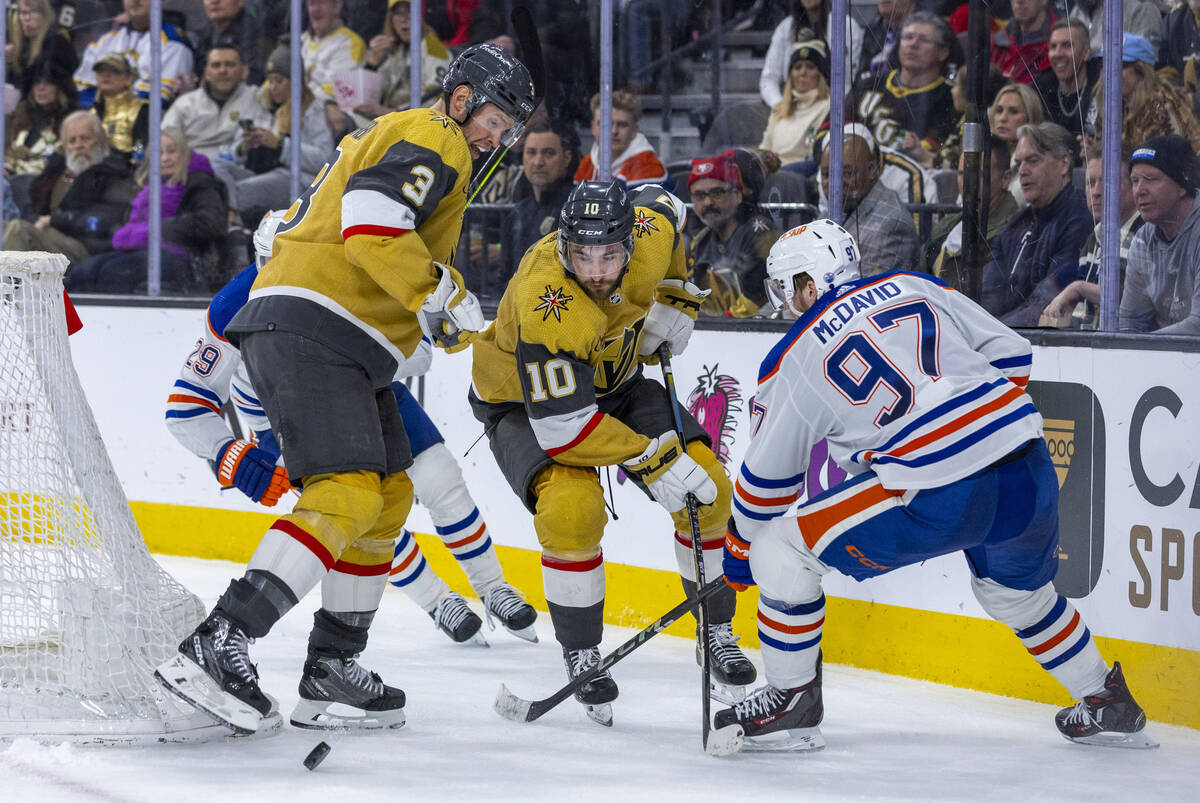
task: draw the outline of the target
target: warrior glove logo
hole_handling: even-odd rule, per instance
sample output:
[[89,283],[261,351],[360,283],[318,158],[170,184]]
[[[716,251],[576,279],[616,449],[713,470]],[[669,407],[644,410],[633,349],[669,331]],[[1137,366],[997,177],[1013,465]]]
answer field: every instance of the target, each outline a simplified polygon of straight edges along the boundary
[[561,322],[561,313],[569,310],[567,304],[573,300],[573,295],[564,292],[564,287],[554,289],[548,284],[545,287],[546,292],[538,298],[540,303],[534,308],[534,312],[543,311],[543,322],[553,315],[557,322]]

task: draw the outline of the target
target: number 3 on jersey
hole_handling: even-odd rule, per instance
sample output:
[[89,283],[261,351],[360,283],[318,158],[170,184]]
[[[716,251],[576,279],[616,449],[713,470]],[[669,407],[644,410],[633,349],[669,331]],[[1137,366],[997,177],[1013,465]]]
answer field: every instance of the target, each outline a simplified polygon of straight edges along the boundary
[[[912,408],[915,392],[915,386],[863,330],[856,330],[847,334],[825,360],[826,379],[852,404],[858,406],[874,401],[882,407],[875,420],[876,427],[882,427],[906,415]],[[940,376],[938,345],[938,321],[935,311],[924,299],[888,307],[866,317],[876,330],[881,333],[910,321],[915,322],[917,337],[916,347],[917,363],[921,372],[935,380]],[[875,396],[882,386],[885,392],[883,396]]]

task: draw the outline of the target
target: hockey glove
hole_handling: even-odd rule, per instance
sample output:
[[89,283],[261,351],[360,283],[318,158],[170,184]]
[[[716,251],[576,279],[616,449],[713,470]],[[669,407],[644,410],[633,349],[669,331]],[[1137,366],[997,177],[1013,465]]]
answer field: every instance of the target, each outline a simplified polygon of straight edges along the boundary
[[690,339],[701,304],[711,291],[702,290],[693,283],[675,279],[668,279],[659,284],[645,321],[639,354],[644,357],[654,354],[664,342],[669,343],[672,355],[682,353]]
[[485,323],[482,310],[476,297],[467,289],[461,275],[453,267],[433,262],[440,274],[439,284],[425,299],[417,314],[423,332],[430,337],[434,344],[450,352],[460,351],[470,344],[470,333],[481,331]]
[[420,376],[428,372],[430,368],[432,359],[432,350],[431,339],[424,335],[411,356],[399,366],[393,380],[403,382],[406,378]]
[[222,446],[218,452],[214,467],[215,473],[222,487],[236,487],[254,501],[273,507],[291,486],[285,468],[276,465],[276,460],[270,453],[258,448],[255,442],[234,439]]
[[716,500],[718,489],[708,473],[685,452],[673,432],[668,432],[653,440],[642,454],[622,464],[625,470],[641,479],[655,500],[672,513],[685,507],[687,493],[693,494],[701,504],[710,504]]
[[731,516],[728,523],[724,547],[723,560],[723,570],[726,584],[738,592],[747,590],[751,586],[756,584],[752,574],[749,562],[750,543],[742,538],[738,532],[735,522]]

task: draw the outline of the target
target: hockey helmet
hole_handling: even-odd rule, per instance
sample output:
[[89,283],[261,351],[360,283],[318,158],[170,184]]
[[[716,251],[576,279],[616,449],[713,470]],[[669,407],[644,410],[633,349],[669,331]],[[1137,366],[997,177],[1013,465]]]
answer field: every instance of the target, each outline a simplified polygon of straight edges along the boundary
[[568,245],[599,246],[621,243],[624,251],[623,271],[633,254],[634,209],[628,194],[620,182],[584,181],[575,186],[562,206],[557,243],[557,252],[561,263],[568,273],[574,274],[575,270],[568,251]]
[[490,102],[514,120],[514,126],[505,136],[506,145],[515,142],[535,107],[534,87],[529,71],[519,60],[498,46],[486,42],[469,47],[451,62],[443,79],[442,88],[447,108],[449,107],[449,96],[459,85],[466,84],[473,89],[465,110],[468,119],[485,104]]
[[767,278],[765,284],[768,297],[774,309],[783,310],[790,308],[795,289],[794,278],[804,272],[813,280],[818,297],[837,286],[859,277],[860,252],[854,238],[841,226],[829,219],[820,219],[787,231],[773,244],[766,261]]
[[286,209],[268,211],[261,220],[253,235],[253,243],[257,265],[259,269],[265,266],[272,256],[273,242],[276,232],[286,213]]

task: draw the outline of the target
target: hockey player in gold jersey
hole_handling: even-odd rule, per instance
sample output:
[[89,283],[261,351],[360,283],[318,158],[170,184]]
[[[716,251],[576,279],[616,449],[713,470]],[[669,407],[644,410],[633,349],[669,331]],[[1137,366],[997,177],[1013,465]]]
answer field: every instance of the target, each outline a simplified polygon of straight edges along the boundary
[[[541,547],[545,596],[569,674],[573,677],[598,664],[603,617],[604,575],[600,542],[607,519],[597,466],[620,466],[672,514],[676,530],[676,551],[686,590],[696,591],[686,498],[692,492],[702,504],[699,515],[707,576],[719,576],[725,523],[730,511],[731,485],[699,424],[682,409],[687,448],[679,448],[665,387],[643,375],[642,365],[665,341],[676,354],[686,346],[704,293],[687,281],[681,237],[684,209],[677,199],[658,186],[642,187],[632,199],[618,182],[582,182],[563,204],[560,229],[528,249],[500,304],[495,323],[474,340],[472,409],[485,426],[496,462],[533,517]],[[736,600],[731,592],[710,602],[710,641],[716,680],[739,688],[755,680],[754,667],[737,648],[730,624]],[[594,719],[609,725],[618,687],[606,671],[576,694]]]
[[[484,323],[478,303],[450,263],[460,232],[472,160],[517,133],[534,108],[533,88],[527,68],[498,47],[484,44],[468,48],[449,66],[437,105],[384,115],[346,137],[304,194],[289,209],[275,239],[271,260],[261,269],[245,304],[224,331],[242,353],[249,376],[274,427],[290,479],[303,489],[293,511],[270,525],[242,577],[233,581],[208,618],[181,645],[179,654],[158,668],[165,686],[239,732],[253,732],[274,702],[261,691],[247,653],[247,640],[263,636],[307,592],[320,582],[323,604],[316,614],[292,723],[302,728],[402,726],[405,695],[356,663],[389,576],[394,540],[412,505],[412,486],[404,471],[413,461],[390,385],[399,368],[416,350],[424,329],[444,348],[464,347]],[[232,476],[244,454],[228,449],[216,461]]]

